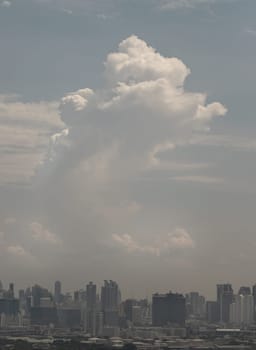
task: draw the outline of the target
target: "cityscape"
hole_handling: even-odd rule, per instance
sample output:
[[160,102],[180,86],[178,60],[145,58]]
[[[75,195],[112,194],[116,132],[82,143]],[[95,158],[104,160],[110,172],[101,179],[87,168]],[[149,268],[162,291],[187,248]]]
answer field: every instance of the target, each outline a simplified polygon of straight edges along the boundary
[[[47,289],[37,284],[24,290],[15,291],[14,283],[10,283],[8,288],[4,288],[3,283],[0,281],[0,336],[13,336],[18,338],[23,336],[44,337],[54,337],[49,339],[58,339],[62,337],[76,336],[80,339],[86,339],[87,344],[107,344],[119,348],[125,346],[124,340],[129,338],[129,346],[133,345],[137,348],[156,348],[156,342],[170,342],[168,348],[176,349],[175,341],[179,340],[181,348],[183,342],[187,342],[183,348],[187,348],[189,340],[192,348],[198,349],[194,342],[200,340],[207,343],[214,340],[221,344],[236,339],[244,339],[245,334],[251,341],[256,335],[256,284],[252,286],[241,286],[236,293],[230,283],[216,285],[216,300],[208,300],[197,292],[190,292],[185,295],[169,291],[164,294],[154,293],[150,299],[123,299],[118,283],[112,280],[105,280],[100,289],[93,282],[89,282],[84,289],[76,290],[72,293],[63,293],[61,281],[54,282],[53,294]],[[51,343],[47,344],[50,349]]]

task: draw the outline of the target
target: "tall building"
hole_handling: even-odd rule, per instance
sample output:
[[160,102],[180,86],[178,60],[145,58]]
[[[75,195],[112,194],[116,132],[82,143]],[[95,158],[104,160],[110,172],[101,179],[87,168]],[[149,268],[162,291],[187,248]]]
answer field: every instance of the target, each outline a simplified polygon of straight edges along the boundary
[[241,286],[239,290],[238,295],[251,295],[251,288],[248,286]]
[[31,295],[31,307],[40,307],[42,297],[43,298],[48,298],[52,299],[52,295],[51,294],[47,289],[42,287],[38,285],[34,285],[32,288]]
[[107,326],[113,327],[117,327],[119,323],[119,315],[120,293],[118,285],[118,284],[112,280],[108,281],[104,280],[104,285],[101,290],[101,304],[104,317],[104,325]]
[[186,295],[186,301],[187,311],[188,315],[201,318],[205,317],[205,298],[202,296],[197,292],[192,292]]
[[58,305],[61,301],[61,283],[60,281],[56,281],[54,287],[54,300]]
[[254,322],[256,322],[256,284],[255,285],[254,284],[252,288],[252,292],[254,303]]
[[126,300],[125,300],[123,304],[125,317],[128,321],[132,322],[133,316],[133,306],[137,305],[136,300],[132,299],[128,299]]
[[183,325],[185,324],[186,312],[185,298],[183,295],[170,292],[166,294],[154,294],[152,298],[152,320],[153,326],[164,326],[168,324],[176,324]]
[[0,298],[0,316],[3,312],[3,314],[8,315],[15,316],[18,314],[19,310],[19,300],[14,298]]
[[90,282],[86,287],[86,299],[85,320],[85,325],[84,325],[86,332],[90,333],[94,337],[97,333],[97,301],[96,286],[97,285],[92,282]]
[[253,296],[248,294],[243,296],[243,321],[242,319],[243,324],[247,324],[248,325],[253,323],[254,319],[254,303]]
[[86,296],[87,308],[92,309],[94,309],[96,306],[97,295],[96,292],[96,284],[95,284],[92,282],[90,282],[86,287]]
[[253,296],[251,295],[245,294],[247,295],[238,295],[234,296],[234,300],[232,304],[230,306],[230,322],[236,325],[248,325],[252,324],[254,319],[253,317],[254,309],[254,305]]
[[142,307],[138,305],[134,305],[132,308],[132,323],[136,326],[140,326],[142,323]]
[[215,301],[207,301],[206,304],[206,319],[208,323],[217,323],[219,320],[219,312],[218,303]]
[[9,284],[8,297],[10,298],[14,298],[14,284],[12,283]]
[[227,323],[229,322],[230,312],[230,306],[233,302],[233,292],[232,285],[230,284],[218,284],[217,287],[217,298],[219,317],[218,316],[219,320],[221,323]]

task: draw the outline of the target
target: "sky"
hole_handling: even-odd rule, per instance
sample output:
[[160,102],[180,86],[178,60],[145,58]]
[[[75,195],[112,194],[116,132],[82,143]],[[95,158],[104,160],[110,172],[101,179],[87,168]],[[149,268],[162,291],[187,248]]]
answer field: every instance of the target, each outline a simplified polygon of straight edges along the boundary
[[118,281],[124,297],[150,297],[153,292],[181,292],[198,291],[208,298],[215,299],[216,283],[231,282],[235,288],[256,283],[255,265],[256,261],[255,209],[256,205],[255,177],[256,173],[255,67],[256,45],[255,0],[0,0],[0,279],[6,285],[13,280],[18,289],[38,283],[52,289],[55,280],[61,280],[65,291],[83,288],[91,279],[100,286],[105,278]]

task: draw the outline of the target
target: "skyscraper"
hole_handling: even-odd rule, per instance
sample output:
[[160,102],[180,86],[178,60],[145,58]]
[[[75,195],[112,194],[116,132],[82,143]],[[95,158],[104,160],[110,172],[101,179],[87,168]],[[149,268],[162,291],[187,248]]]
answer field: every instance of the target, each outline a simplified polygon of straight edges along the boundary
[[117,327],[119,322],[119,316],[118,309],[120,301],[120,293],[119,288],[117,283],[111,280],[109,281],[104,280],[104,285],[101,290],[101,301],[102,309],[104,316],[104,325],[110,326],[113,327]]
[[95,308],[96,304],[96,298],[97,300],[96,293],[96,284],[95,284],[92,282],[90,282],[86,287],[86,295],[87,307],[88,309],[92,309]]
[[14,298],[14,284],[12,283],[9,284],[8,297],[10,298]]
[[234,300],[232,304],[230,306],[230,322],[237,325],[248,325],[253,323],[253,313],[254,307],[253,296],[248,294],[242,295],[243,294],[234,296]]
[[232,304],[233,300],[233,292],[232,285],[230,284],[218,284],[217,287],[217,298],[219,317],[218,316],[219,320],[221,323],[227,323],[229,322],[230,312],[230,305]]
[[251,295],[251,288],[248,286],[241,286],[239,290],[238,295]]
[[207,301],[206,304],[206,318],[208,323],[217,323],[219,320],[219,312],[218,303],[215,301]]
[[87,332],[94,336],[96,335],[97,325],[97,310],[96,306],[97,299],[96,290],[96,286],[97,285],[92,282],[90,282],[86,287],[86,299],[85,320],[85,328],[86,332]]
[[56,281],[54,287],[54,300],[58,305],[61,301],[61,283],[60,281]]
[[252,292],[254,303],[254,322],[256,322],[256,284],[254,284],[252,288]]
[[188,314],[188,315],[192,315],[198,317],[204,317],[205,315],[205,298],[202,296],[197,292],[192,292],[186,295],[187,310]]
[[152,298],[152,318],[153,326],[164,326],[168,324],[176,324],[183,325],[185,324],[186,312],[185,297],[180,294],[175,294],[170,292],[166,294],[154,294]]

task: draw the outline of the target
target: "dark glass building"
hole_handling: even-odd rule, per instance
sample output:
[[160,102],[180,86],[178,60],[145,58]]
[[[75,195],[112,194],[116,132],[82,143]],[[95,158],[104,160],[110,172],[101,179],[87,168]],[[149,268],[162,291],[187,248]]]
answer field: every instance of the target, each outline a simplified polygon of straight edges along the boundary
[[186,311],[185,297],[181,294],[173,293],[171,292],[166,294],[154,294],[152,297],[152,320],[153,326],[164,326],[170,324],[185,325]]
[[231,284],[218,284],[217,287],[217,298],[219,317],[218,316],[219,320],[221,323],[227,323],[229,322],[230,314],[230,306],[232,303],[234,298],[232,286]]

